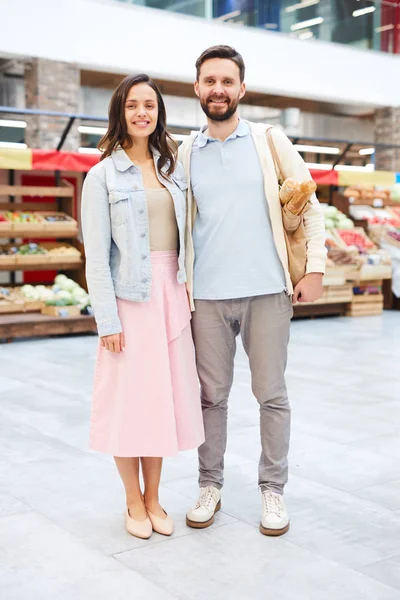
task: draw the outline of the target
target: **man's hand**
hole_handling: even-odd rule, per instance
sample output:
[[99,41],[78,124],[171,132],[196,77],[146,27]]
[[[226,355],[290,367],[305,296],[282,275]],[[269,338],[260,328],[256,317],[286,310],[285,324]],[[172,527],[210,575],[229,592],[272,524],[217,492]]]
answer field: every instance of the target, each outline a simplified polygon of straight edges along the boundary
[[105,336],[100,338],[101,345],[107,350],[114,352],[122,352],[125,347],[125,341],[123,333],[113,334],[114,335]]
[[292,302],[295,304],[298,302],[314,302],[322,297],[323,291],[323,282],[322,284],[323,277],[323,273],[310,273],[305,275],[303,279],[295,286]]

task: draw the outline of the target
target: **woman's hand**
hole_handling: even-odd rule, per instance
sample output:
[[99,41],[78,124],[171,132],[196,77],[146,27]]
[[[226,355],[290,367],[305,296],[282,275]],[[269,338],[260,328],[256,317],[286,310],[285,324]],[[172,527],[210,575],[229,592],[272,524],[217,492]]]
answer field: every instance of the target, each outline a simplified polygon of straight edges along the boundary
[[105,336],[100,338],[101,345],[107,350],[114,352],[122,352],[125,347],[125,341],[123,333],[113,334],[114,335]]

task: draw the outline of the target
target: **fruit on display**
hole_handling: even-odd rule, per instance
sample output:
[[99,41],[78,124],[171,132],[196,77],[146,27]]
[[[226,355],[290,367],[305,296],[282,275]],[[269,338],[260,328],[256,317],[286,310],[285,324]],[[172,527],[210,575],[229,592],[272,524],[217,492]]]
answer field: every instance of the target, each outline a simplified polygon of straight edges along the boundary
[[65,246],[57,246],[48,250],[48,255],[52,255],[75,256],[80,259],[81,254],[78,249],[72,246],[67,246],[63,245]]
[[36,223],[41,223],[43,220],[41,216],[36,213],[32,212],[23,211],[15,211],[13,212],[9,211],[5,213],[5,215],[7,220],[13,223],[20,223],[24,224],[25,223],[29,224]]
[[16,251],[14,252],[15,254],[24,255],[34,255],[47,254],[47,250],[43,247],[40,244],[31,242],[31,243],[20,245],[22,246],[16,247],[12,247],[12,250]]
[[8,221],[8,220],[5,214],[1,213],[0,214],[0,222],[7,223]]
[[350,207],[350,213],[353,218],[357,220],[366,220],[369,225],[391,225],[395,227],[400,227],[400,212],[397,214],[396,209],[388,208],[376,208],[366,205],[354,205]]
[[353,221],[335,207],[325,204],[321,204],[325,220],[325,226],[328,230],[337,228],[344,229],[350,229],[354,227]]
[[345,197],[349,198],[350,202],[355,201],[360,202],[364,201],[366,203],[376,201],[383,205],[390,202],[392,197],[392,189],[378,189],[372,186],[352,185],[345,189],[344,194]]
[[34,242],[20,245],[0,245],[0,256],[37,256],[39,255],[44,257],[44,262],[52,257],[61,260],[59,261],[70,259],[80,260],[81,254],[77,248],[67,245],[52,246],[51,244],[41,244]]
[[376,248],[372,242],[363,232],[358,229],[357,231],[355,230],[337,229],[337,232],[340,237],[347,246],[355,246],[359,252],[368,252],[366,251]]
[[44,216],[45,221],[50,222],[62,222],[69,221],[68,217],[66,215],[59,213],[53,213],[55,214],[45,215]]

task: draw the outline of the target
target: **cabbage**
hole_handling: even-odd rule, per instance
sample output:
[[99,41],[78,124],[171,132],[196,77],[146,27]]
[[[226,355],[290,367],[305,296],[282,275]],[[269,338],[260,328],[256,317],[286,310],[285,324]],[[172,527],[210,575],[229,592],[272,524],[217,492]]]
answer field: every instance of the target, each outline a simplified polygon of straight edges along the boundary
[[334,220],[330,218],[326,218],[325,221],[325,225],[326,229],[331,229],[335,228],[336,225]]
[[53,291],[49,289],[45,289],[41,294],[40,292],[40,300],[44,302],[51,300],[55,298],[55,295]]
[[29,300],[35,301],[40,300],[40,292],[33,288],[29,293],[25,294],[25,297]]
[[61,291],[57,293],[55,297],[56,299],[72,301],[72,296],[70,292],[66,290],[61,290]]
[[62,290],[70,292],[71,291],[75,288],[77,284],[71,279],[66,278],[66,279],[60,282],[60,284],[59,284]]
[[66,280],[67,278],[67,276],[63,274],[60,274],[56,276],[54,282],[55,284],[60,285],[62,281]]
[[337,216],[339,211],[338,210],[336,207],[332,206],[328,206],[324,211],[325,218],[326,217],[331,218],[333,218]]
[[21,292],[26,296],[33,291],[34,291],[34,287],[33,286],[29,284],[26,284],[21,287]]
[[391,200],[395,202],[399,202],[400,200],[400,184],[396,184],[391,187]]
[[354,223],[351,219],[347,218],[343,219],[339,219],[341,220],[338,222],[338,228],[341,229],[350,229],[354,228]]
[[74,298],[86,297],[87,295],[86,291],[80,287],[76,287],[78,288],[74,288],[71,293]]
[[83,309],[90,305],[90,300],[88,296],[85,298],[83,297],[78,299],[78,304],[81,310],[82,309]]

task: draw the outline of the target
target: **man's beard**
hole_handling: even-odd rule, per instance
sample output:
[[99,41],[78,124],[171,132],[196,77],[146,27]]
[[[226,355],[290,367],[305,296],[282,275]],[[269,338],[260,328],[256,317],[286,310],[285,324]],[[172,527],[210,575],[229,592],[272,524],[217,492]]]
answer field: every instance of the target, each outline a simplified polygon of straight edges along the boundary
[[209,103],[209,99],[200,101],[201,107],[203,111],[210,120],[217,122],[221,122],[229,120],[235,113],[238,107],[240,98],[239,97],[235,100],[232,100],[227,106],[226,112],[214,112],[210,110]]

